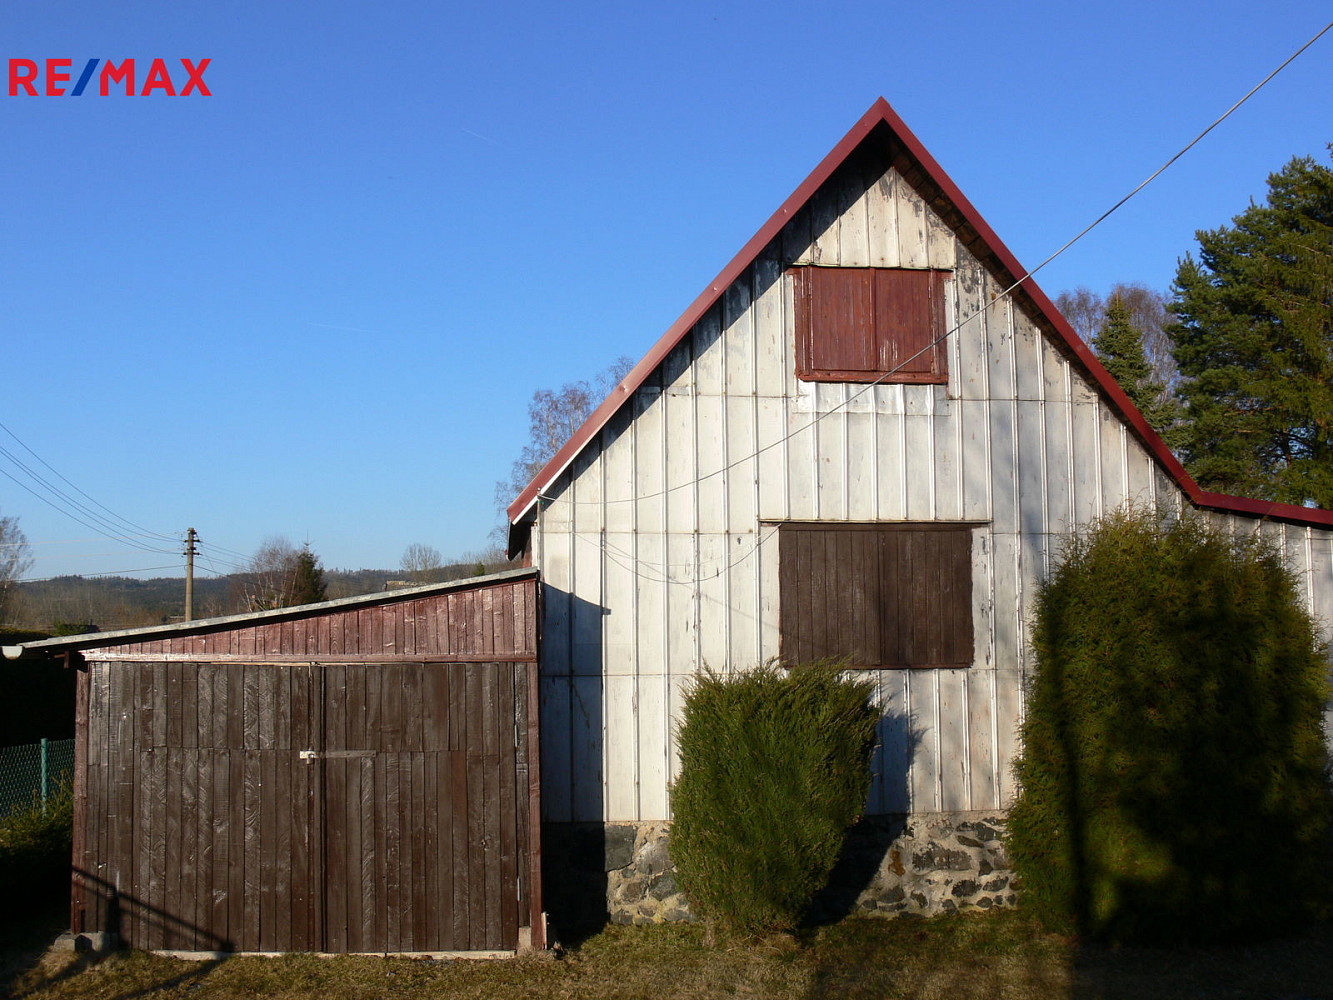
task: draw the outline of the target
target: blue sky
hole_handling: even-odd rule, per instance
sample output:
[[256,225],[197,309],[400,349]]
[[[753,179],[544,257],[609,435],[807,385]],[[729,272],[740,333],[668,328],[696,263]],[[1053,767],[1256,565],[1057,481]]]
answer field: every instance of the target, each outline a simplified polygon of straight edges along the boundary
[[[892,104],[1025,266],[1034,265],[1117,200],[1328,22],[1325,2],[942,4],[442,4],[421,2],[46,2],[8,5],[0,20],[0,58],[72,58],[74,79],[87,59],[208,59],[209,97],[10,97],[1,89],[0,330],[7,370],[0,421],[44,461],[109,511],[163,536],[198,528],[209,568],[222,571],[273,533],[310,543],[328,567],[394,567],[408,543],[427,542],[449,556],[480,548],[497,520],[492,490],[523,446],[532,391],[592,376],[619,355],[640,356],[879,95]],[[1147,190],[1038,277],[1046,292],[1132,280],[1166,289],[1197,228],[1217,227],[1265,192],[1265,177],[1296,154],[1323,157],[1333,134],[1333,33],[1328,34]],[[29,577],[181,565],[172,543],[140,538],[155,554],[98,536],[0,475],[0,513],[18,516],[37,556]],[[3,431],[0,445],[72,494]],[[0,470],[44,492],[2,454]]]

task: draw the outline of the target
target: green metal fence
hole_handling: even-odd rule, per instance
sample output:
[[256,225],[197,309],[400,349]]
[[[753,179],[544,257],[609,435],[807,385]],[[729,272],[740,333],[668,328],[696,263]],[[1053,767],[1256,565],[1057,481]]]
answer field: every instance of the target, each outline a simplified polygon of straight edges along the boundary
[[8,816],[15,807],[25,807],[36,801],[44,802],[55,791],[60,780],[72,776],[74,761],[74,740],[42,740],[37,743],[0,748],[0,818]]

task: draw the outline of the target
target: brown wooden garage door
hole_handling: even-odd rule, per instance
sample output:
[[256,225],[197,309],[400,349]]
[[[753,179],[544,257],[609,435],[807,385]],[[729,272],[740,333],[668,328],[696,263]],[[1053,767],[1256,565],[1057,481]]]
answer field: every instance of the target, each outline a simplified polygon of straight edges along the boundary
[[507,662],[267,663],[112,660],[91,662],[83,692],[91,731],[108,733],[106,742],[90,740],[78,801],[74,929],[111,929],[136,948],[199,951],[423,952],[514,949],[527,909],[529,672],[536,664]]

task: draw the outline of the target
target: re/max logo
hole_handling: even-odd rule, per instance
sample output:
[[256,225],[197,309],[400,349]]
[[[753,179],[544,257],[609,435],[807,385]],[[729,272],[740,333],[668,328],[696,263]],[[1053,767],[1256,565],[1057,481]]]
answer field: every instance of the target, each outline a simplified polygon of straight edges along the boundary
[[82,96],[96,76],[99,96],[108,96],[115,87],[117,95],[144,96],[159,92],[167,96],[213,96],[202,76],[212,60],[207,58],[195,62],[187,59],[179,59],[184,72],[177,71],[174,80],[166,61],[160,58],[153,59],[142,79],[142,88],[137,90],[136,62],[134,58],[123,59],[118,63],[109,59],[97,70],[102,61],[96,58],[88,59],[72,88],[64,87],[72,78],[73,60],[57,58],[41,60],[10,58],[8,62],[8,96]]

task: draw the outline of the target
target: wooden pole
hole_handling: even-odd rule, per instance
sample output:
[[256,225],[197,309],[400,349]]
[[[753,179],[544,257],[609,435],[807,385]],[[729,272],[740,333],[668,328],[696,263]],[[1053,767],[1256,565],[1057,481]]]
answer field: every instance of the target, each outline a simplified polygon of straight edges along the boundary
[[187,562],[186,567],[185,600],[184,620],[188,622],[193,619],[194,557],[196,553],[197,534],[194,528],[190,526],[187,530],[187,536],[185,552]]

